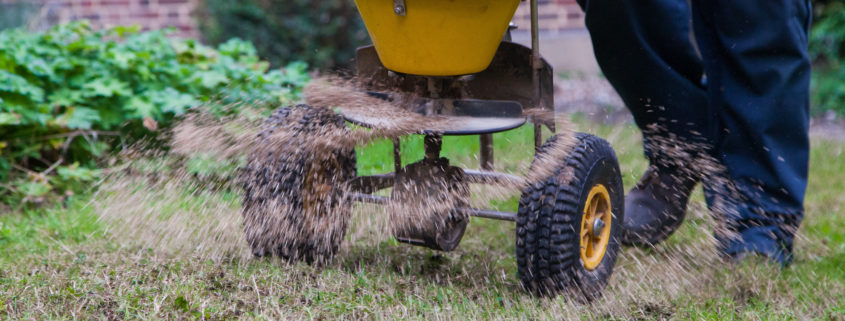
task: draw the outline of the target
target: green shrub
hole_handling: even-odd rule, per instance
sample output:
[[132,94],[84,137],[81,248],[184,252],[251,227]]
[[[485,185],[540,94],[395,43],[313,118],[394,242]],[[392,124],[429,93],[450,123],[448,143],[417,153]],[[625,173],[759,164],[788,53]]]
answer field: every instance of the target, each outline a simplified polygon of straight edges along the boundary
[[280,65],[284,62],[298,60],[304,61],[317,68],[323,69],[345,65],[353,59],[357,47],[368,43],[368,36],[355,6],[352,0],[245,0],[241,1],[221,0],[205,0],[201,2],[199,25],[204,37],[210,43],[215,44],[223,42],[232,37],[241,37],[255,44],[260,57],[270,61],[272,65]]
[[813,72],[811,86],[813,113],[816,116],[826,112],[832,111],[839,115],[845,115],[845,68],[833,69],[818,68]]
[[20,29],[10,29],[0,33],[0,183],[0,201],[7,203],[38,201],[50,196],[52,191],[71,193],[97,177],[98,160],[123,144],[139,139],[156,135],[171,124],[174,118],[201,104],[209,105],[213,112],[224,113],[226,103],[250,102],[254,105],[270,107],[295,101],[308,77],[305,63],[294,63],[283,69],[268,71],[268,64],[259,60],[254,47],[250,43],[235,39],[222,44],[215,50],[191,40],[171,40],[161,31],[139,33],[137,27],[120,27],[103,31],[93,31],[85,21],[55,27],[43,33],[30,33]]
[[845,116],[845,5],[842,1],[818,0],[814,2],[814,23],[810,34],[809,43],[810,55],[814,62],[814,71],[812,83],[812,99],[815,113],[831,110]]
[[815,19],[810,37],[810,50],[813,60],[835,64],[845,58],[845,5],[841,2],[828,2],[830,3],[818,2],[815,8]]

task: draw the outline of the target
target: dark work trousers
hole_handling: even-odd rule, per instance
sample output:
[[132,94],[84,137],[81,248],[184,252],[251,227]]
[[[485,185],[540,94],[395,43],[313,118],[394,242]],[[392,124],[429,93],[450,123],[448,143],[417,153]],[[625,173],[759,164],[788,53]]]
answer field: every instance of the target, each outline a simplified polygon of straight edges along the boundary
[[715,235],[724,254],[736,254],[751,251],[766,255],[782,263],[791,262],[794,234],[803,216],[803,201],[807,183],[809,150],[809,93],[810,63],[807,52],[811,7],[808,0],[580,0],[584,10],[596,57],[603,72],[632,113],[638,126],[643,130],[647,157],[655,163],[658,152],[650,149],[648,129],[654,124],[690,142],[705,143],[711,146],[702,152],[714,156],[724,167],[739,193],[731,193],[721,186],[708,186],[706,176],[704,190],[712,210],[716,199],[728,199],[733,210],[725,211],[725,225],[736,237]]

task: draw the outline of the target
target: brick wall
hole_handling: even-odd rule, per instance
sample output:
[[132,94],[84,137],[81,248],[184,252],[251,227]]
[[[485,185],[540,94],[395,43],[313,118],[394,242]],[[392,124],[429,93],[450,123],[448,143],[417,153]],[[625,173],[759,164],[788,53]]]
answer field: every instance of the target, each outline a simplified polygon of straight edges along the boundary
[[0,0],[4,3],[11,3],[18,1],[38,2],[42,7],[32,19],[36,19],[37,24],[44,25],[49,25],[83,19],[90,20],[94,28],[106,28],[121,25],[139,25],[145,30],[151,30],[172,27],[176,28],[176,37],[198,37],[199,33],[193,14],[199,0]]
[[[569,29],[584,28],[584,14],[575,0],[539,0],[538,6],[539,12],[539,25],[541,30],[564,30]],[[529,1],[523,1],[520,5],[514,17],[514,21],[521,30],[530,30],[530,10]]]
[[[198,38],[199,34],[193,14],[199,0],[0,0],[0,4],[7,4],[19,2],[40,3],[44,6],[37,16],[41,25],[48,25],[82,19],[89,19],[96,28],[110,27],[118,25],[140,25],[146,30],[173,27],[177,30],[176,36]],[[584,28],[584,15],[580,8],[574,0],[539,0],[540,28],[544,30],[560,30]],[[522,1],[514,17],[514,21],[521,30],[530,30],[530,14],[529,1]]]

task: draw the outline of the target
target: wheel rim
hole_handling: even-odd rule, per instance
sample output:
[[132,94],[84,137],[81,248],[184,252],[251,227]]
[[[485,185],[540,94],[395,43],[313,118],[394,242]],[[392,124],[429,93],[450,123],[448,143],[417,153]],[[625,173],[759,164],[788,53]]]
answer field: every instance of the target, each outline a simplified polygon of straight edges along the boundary
[[580,250],[582,262],[587,270],[593,270],[597,268],[601,262],[606,252],[609,243],[612,217],[612,210],[609,193],[605,186],[601,184],[597,184],[591,188],[586,201],[582,217],[580,237]]

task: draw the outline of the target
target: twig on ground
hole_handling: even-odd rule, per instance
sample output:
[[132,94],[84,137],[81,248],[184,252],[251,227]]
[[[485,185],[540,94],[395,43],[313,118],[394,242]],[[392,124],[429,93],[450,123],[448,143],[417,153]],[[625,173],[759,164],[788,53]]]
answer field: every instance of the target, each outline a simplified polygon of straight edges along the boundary
[[41,171],[41,175],[47,175],[51,172],[57,167],[63,163],[63,158],[59,158],[58,160],[45,170],[42,173]]
[[11,164],[11,166],[12,168],[26,173],[35,175],[39,174],[38,172],[34,171],[18,165],[16,164]]

